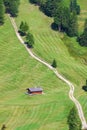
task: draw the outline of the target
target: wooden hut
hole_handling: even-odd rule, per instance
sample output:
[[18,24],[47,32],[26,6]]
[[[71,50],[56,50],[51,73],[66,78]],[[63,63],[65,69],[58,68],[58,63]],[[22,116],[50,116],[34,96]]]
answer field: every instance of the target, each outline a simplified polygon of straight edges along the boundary
[[42,94],[43,90],[43,89],[39,87],[35,88],[37,87],[33,88],[27,88],[28,94]]

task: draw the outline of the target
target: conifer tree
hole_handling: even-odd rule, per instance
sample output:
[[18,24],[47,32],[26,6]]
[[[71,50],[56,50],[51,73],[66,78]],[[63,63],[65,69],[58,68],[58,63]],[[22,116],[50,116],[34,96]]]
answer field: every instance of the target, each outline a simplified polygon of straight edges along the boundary
[[76,11],[76,8],[77,4],[76,0],[70,0],[70,10],[71,12]]
[[19,28],[19,32],[21,36],[25,36],[27,32],[29,29],[29,27],[27,23],[25,21],[25,23],[22,21]]
[[52,63],[52,67],[56,68],[57,66],[56,60],[54,59]]
[[20,1],[21,0],[3,0],[4,2],[4,4],[6,8],[6,12],[10,13],[12,17],[16,17],[18,13],[18,9]]
[[80,6],[78,4],[76,8],[77,15],[81,14],[80,13]]
[[71,12],[76,11],[76,14],[80,14],[80,7],[77,3],[77,0],[70,0],[70,10]]
[[86,18],[84,26],[84,30],[82,34],[77,38],[77,40],[81,46],[87,46],[87,20]]
[[70,14],[70,12],[69,8],[65,7],[63,7],[62,18],[62,30],[66,32],[66,34],[69,27]]
[[67,34],[72,37],[75,36],[79,35],[78,34],[78,25],[76,12],[75,11],[71,13],[69,22]]
[[57,9],[55,10],[54,17],[54,23],[58,26],[58,30],[61,31],[62,30],[62,26],[63,14],[63,8],[61,3],[59,3]]
[[18,4],[16,0],[10,0],[9,7],[10,14],[14,17],[17,16],[18,10]]
[[46,15],[51,16],[52,16],[54,8],[54,0],[47,0],[45,4],[45,6],[44,11]]
[[[53,17],[54,12],[55,14],[55,9],[58,7],[57,4],[60,3],[61,0],[45,0],[44,5],[44,9],[43,10],[45,14],[51,17]],[[42,7],[43,9],[43,4]]]
[[9,8],[10,0],[3,0],[4,2],[5,7],[5,11],[8,13],[9,12]]
[[5,10],[3,0],[0,0],[0,24],[1,26],[4,22],[4,16]]
[[33,48],[34,43],[34,39],[33,35],[29,32],[28,33],[26,36],[26,42],[29,48]]
[[69,126],[69,130],[81,130],[82,127],[81,122],[78,115],[77,110],[75,107],[75,105],[70,111],[67,121]]
[[54,17],[54,22],[58,27],[59,32],[60,31],[64,31],[67,32],[69,25],[70,15],[70,11],[67,7],[63,7],[61,3],[59,4],[58,5],[58,6],[55,12]]

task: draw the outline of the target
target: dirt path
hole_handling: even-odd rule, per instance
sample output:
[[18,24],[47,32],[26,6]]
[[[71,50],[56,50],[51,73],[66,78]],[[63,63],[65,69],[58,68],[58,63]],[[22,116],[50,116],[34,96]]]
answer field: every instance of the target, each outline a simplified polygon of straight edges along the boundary
[[30,49],[25,45],[23,40],[20,35],[19,35],[17,26],[14,19],[13,18],[9,16],[10,20],[15,31],[16,35],[21,43],[22,43],[28,52],[32,57],[46,66],[54,72],[56,76],[67,84],[70,88],[69,94],[69,98],[73,101],[77,108],[79,116],[81,120],[82,124],[82,129],[87,129],[87,125],[86,120],[84,116],[81,104],[77,101],[79,100],[76,100],[75,96],[74,98],[74,86],[71,82],[66,79],[60,74],[59,74],[57,70],[52,67],[51,65],[39,58],[40,57],[34,56],[36,55],[32,53],[31,49]]

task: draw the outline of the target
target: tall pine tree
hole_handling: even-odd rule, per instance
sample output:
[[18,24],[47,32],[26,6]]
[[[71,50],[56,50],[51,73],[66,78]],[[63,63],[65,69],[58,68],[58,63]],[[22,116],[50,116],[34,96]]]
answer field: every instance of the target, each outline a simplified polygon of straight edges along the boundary
[[6,8],[6,12],[10,13],[12,17],[13,15],[13,17],[17,16],[18,12],[18,8],[19,6],[20,0],[3,0],[4,2],[4,4]]
[[71,12],[76,11],[76,14],[80,14],[80,7],[77,3],[77,0],[70,0],[70,10]]
[[61,31],[62,30],[62,26],[63,14],[63,8],[61,3],[59,3],[57,9],[55,10],[54,17],[54,23],[58,26],[58,30]]
[[72,37],[75,36],[79,35],[78,34],[78,25],[76,12],[75,11],[71,13],[69,21],[68,29],[67,34]]
[[67,7],[63,7],[62,20],[62,28],[64,32],[65,30],[66,34],[69,26],[70,15],[70,11]]
[[82,127],[81,122],[80,120],[76,109],[75,106],[70,110],[70,111],[67,121],[69,126],[69,130],[81,130]]
[[29,27],[27,23],[22,21],[19,28],[19,32],[21,36],[25,36],[26,35],[28,30],[29,30]]
[[57,67],[57,64],[55,59],[54,59],[51,66],[55,68]]
[[9,6],[10,0],[3,0],[4,2],[6,12],[9,12]]
[[46,0],[44,7],[44,10],[45,14],[52,17],[55,12],[54,12],[57,7],[57,4],[60,3],[61,0]]
[[81,46],[86,46],[87,48],[87,20],[86,18],[84,26],[84,30],[82,34],[77,38],[77,40]]
[[63,7],[61,3],[59,3],[56,10],[55,11],[54,18],[54,22],[58,27],[59,32],[60,31],[64,31],[67,32],[69,25],[70,15],[70,11],[67,7]]
[[5,10],[3,0],[0,0],[0,24],[1,26],[4,22],[4,16]]
[[76,11],[76,8],[77,4],[76,0],[70,0],[70,10],[71,12]]
[[34,42],[34,37],[33,36],[29,31],[26,36],[26,43],[29,48],[33,48]]
[[14,17],[17,16],[18,10],[18,1],[16,0],[10,0],[9,6],[9,10],[10,14]]

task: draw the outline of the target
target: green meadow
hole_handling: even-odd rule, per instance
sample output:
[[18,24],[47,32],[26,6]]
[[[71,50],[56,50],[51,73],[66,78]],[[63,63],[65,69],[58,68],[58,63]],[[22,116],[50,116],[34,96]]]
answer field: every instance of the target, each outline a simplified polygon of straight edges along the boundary
[[[87,101],[86,93],[82,90],[82,86],[85,85],[85,82],[87,78],[87,48],[83,47],[82,47],[76,42],[76,38],[70,38],[64,34],[62,33],[58,33],[58,32],[51,29],[51,25],[53,21],[53,19],[45,15],[40,11],[38,6],[31,4],[30,4],[28,0],[21,0],[21,2],[19,10],[19,16],[15,19],[18,27],[19,27],[21,21],[26,21],[28,24],[30,28],[30,30],[34,36],[35,40],[35,43],[33,51],[35,54],[46,61],[51,64],[54,58],[56,59],[57,63],[57,70],[65,77],[72,82],[75,86],[75,97],[79,100],[82,105],[85,114],[86,120],[87,118],[87,113],[86,106],[87,108],[86,99]],[[86,18],[86,13],[84,15],[83,11],[87,12],[86,6],[85,2],[87,1],[83,0],[84,1],[78,0],[79,5],[80,3],[81,9],[81,13],[79,17],[78,15],[79,22],[78,20],[79,28],[79,33],[81,33],[83,29],[84,22]],[[67,5],[69,1],[67,0],[66,3]],[[83,19],[80,18],[84,17],[83,18]]]
[[[4,26],[0,27],[0,79],[0,129],[4,123],[6,126],[6,130],[53,130],[58,129],[59,126],[61,130],[66,130],[68,129],[67,120],[67,116],[69,112],[69,111],[73,104],[72,103],[68,97],[68,92],[69,90],[67,85],[60,80],[56,78],[56,76],[49,69],[32,58],[29,55],[25,49],[23,45],[21,45],[16,36],[13,28],[7,16],[5,16],[6,24],[5,22]],[[44,94],[43,95],[31,96],[25,94],[26,92],[26,88],[31,87],[35,87],[38,86],[42,86],[44,90]]]
[[[5,16],[5,25],[0,27],[0,128],[4,123],[6,126],[6,130],[67,130],[68,128],[67,121],[67,117],[70,109],[72,108],[73,104],[68,95],[69,87],[63,82],[56,77],[53,72],[43,65],[35,60],[31,57],[29,55],[22,44],[21,44],[17,38],[13,28],[8,17],[9,16]],[[57,63],[57,69],[63,76],[71,81],[75,86],[75,96],[80,102],[83,108],[84,114],[87,120],[87,95],[82,89],[82,85],[84,85],[87,78],[87,48],[80,47],[74,38],[68,38],[65,34],[56,32],[51,29],[51,25],[53,21],[53,19],[46,16],[41,12],[37,6],[30,4],[28,0],[21,0],[20,4],[19,13],[18,17],[15,19],[18,27],[19,27],[21,21],[26,21],[28,24],[33,35],[35,39],[35,43],[34,47],[32,51],[39,57],[51,64],[54,58],[56,59]],[[42,86],[44,90],[44,95],[30,96],[25,94],[26,88],[33,87],[37,86]],[[77,18],[79,18],[79,32],[81,32],[83,28],[84,20],[86,17],[86,13],[84,15],[84,9],[86,11],[85,0],[77,0],[81,5],[81,10],[82,8],[81,15]],[[68,0],[65,2],[68,3]]]

